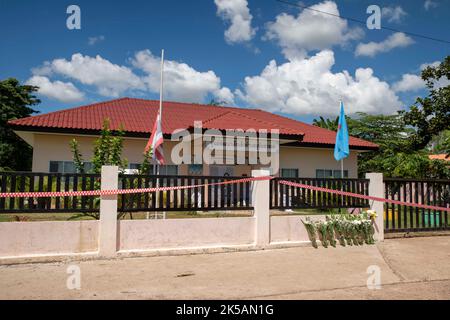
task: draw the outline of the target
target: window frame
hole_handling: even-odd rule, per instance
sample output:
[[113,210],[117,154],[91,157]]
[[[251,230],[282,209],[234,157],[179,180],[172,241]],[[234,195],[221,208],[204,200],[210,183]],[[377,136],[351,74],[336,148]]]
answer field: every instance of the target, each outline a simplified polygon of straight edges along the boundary
[[[299,177],[299,173],[300,173],[298,168],[281,168],[280,177],[287,178],[297,178]],[[283,175],[283,171],[287,170],[286,171],[290,170],[295,171],[295,172],[294,176],[293,176],[287,175],[289,176]]]

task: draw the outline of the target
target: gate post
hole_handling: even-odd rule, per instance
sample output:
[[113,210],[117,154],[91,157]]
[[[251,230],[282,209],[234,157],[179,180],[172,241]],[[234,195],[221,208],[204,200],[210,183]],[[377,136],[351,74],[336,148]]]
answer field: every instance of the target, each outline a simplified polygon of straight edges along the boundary
[[[269,201],[270,197],[269,193],[270,191],[269,186],[270,180],[262,180],[260,181],[252,181],[252,204],[254,208],[255,224],[255,245],[258,247],[264,247],[270,244],[270,222]],[[270,176],[270,172],[267,170],[252,170],[252,177]]]
[[[113,257],[116,255],[117,247],[117,195],[101,195],[100,204],[99,238],[98,254],[103,257]],[[102,166],[101,171],[101,190],[109,190],[118,189],[118,166]]]
[[[378,241],[384,241],[384,203],[380,201],[374,201],[368,200],[371,204],[370,208],[376,212],[377,216],[375,219],[374,228],[375,226],[375,233],[374,238]],[[384,190],[383,173],[366,173],[366,179],[369,179],[369,186],[368,195],[381,198],[384,198]]]

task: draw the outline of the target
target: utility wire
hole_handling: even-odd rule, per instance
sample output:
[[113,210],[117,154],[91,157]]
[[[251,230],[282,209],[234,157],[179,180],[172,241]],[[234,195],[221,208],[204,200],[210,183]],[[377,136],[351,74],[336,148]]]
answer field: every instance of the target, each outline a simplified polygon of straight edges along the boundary
[[[294,3],[292,3],[288,1],[280,0],[276,0],[276,1],[284,4],[301,8],[325,14],[339,18],[340,18],[365,25],[366,25],[366,21],[360,20],[354,18],[342,16],[340,15],[327,12],[311,8],[311,7],[300,4]],[[395,28],[387,27],[380,26],[380,28],[386,30],[394,32],[400,32],[413,37],[422,38],[448,44],[450,44],[450,41],[442,39],[432,37],[415,33],[403,31]]]

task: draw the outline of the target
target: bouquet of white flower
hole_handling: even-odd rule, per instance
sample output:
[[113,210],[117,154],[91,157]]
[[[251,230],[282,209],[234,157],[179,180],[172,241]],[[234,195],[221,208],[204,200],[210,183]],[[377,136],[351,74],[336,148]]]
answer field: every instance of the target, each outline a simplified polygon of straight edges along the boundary
[[337,242],[336,237],[342,246],[351,245],[375,244],[375,241],[373,237],[374,233],[373,221],[372,217],[374,213],[364,213],[360,215],[347,214],[326,216],[326,221],[321,220],[313,221],[308,218],[303,222],[314,247],[317,248],[316,234],[318,235],[322,244],[326,249],[329,245],[335,247]]

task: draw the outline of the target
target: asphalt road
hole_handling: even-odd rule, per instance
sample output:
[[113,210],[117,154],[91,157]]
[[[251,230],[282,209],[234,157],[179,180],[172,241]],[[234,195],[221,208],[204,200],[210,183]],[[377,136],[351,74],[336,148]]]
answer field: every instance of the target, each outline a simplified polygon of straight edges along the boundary
[[[308,247],[225,253],[116,259],[112,260],[96,260],[77,262],[30,264],[0,266],[0,299],[450,299],[450,236],[424,238],[390,239],[373,246],[326,248],[315,249]],[[368,274],[368,267],[370,272],[379,269],[380,289],[366,287],[368,278],[377,280],[376,273]],[[71,288],[80,284],[80,289],[68,289],[67,282]],[[73,276],[80,272],[79,283]]]

